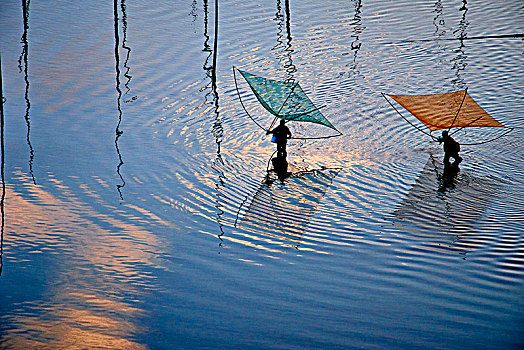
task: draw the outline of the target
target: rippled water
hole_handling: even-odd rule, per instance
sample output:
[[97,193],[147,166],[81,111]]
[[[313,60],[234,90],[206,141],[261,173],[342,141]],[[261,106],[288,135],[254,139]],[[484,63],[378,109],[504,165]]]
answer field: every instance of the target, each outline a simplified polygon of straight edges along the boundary
[[[524,9],[519,1],[494,2],[356,1],[220,1],[218,17],[218,41],[215,2],[202,1],[139,3],[124,0],[115,3],[99,2],[1,2],[0,20],[4,110],[4,190],[0,320],[0,343],[3,348],[387,348],[518,348],[524,346],[524,226],[523,57]],[[267,184],[264,180],[274,145],[244,113],[235,88],[232,66],[271,78],[299,81],[303,89],[344,136],[323,140],[294,140],[287,146],[292,178]],[[463,148],[461,170],[451,182],[442,177],[442,149],[399,117],[379,93],[422,94],[454,91],[468,87],[470,95],[500,122],[515,129],[507,136],[492,143]],[[271,121],[245,85],[239,87],[247,109],[267,126]],[[498,130],[462,130],[455,138],[464,143],[492,138]],[[306,125],[292,127],[294,135],[305,136],[312,130]]]

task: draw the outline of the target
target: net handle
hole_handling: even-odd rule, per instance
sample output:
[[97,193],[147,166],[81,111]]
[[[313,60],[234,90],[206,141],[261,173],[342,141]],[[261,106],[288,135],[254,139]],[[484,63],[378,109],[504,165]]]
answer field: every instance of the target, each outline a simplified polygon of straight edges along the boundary
[[313,109],[303,113],[296,115],[292,118],[288,119],[289,121],[293,121],[298,118],[311,113],[319,110],[327,106],[328,105],[323,105],[317,108],[316,106],[314,109]]
[[320,137],[292,137],[289,139],[302,140],[312,140],[325,139],[342,136],[344,134],[339,131],[340,130],[334,129],[335,130],[339,133],[338,134],[326,136]]
[[283,104],[281,106],[276,114],[276,115],[268,129],[268,131],[271,130],[277,119],[280,114],[281,111],[287,102],[289,98],[294,91],[295,89],[298,85],[298,80],[293,86],[291,90]]
[[463,129],[474,123],[483,117],[484,116],[481,116],[479,117],[466,125],[461,127],[460,128],[456,130],[452,133],[449,135],[451,136]]
[[237,69],[234,65],[233,68],[232,67],[234,78],[235,86],[240,103],[246,113],[251,120],[259,127],[263,130],[267,132],[267,130],[256,121],[247,110],[244,104],[239,91],[237,80],[236,76],[235,69]]
[[508,130],[504,133],[492,139],[485,141],[474,143],[461,143],[461,146],[466,146],[479,145],[491,142],[496,140],[502,137],[507,135],[510,132],[514,130],[514,128],[507,128],[510,130]]
[[429,133],[426,132],[415,125],[400,113],[396,107],[387,99],[385,94],[382,91],[381,93],[384,98],[394,109],[400,116],[412,126],[419,131],[429,136],[435,141],[439,140],[438,139]]
[[449,132],[457,118],[467,95],[467,92],[468,88],[466,88],[464,92],[464,95],[460,105],[456,114],[451,124],[448,129],[448,133]]

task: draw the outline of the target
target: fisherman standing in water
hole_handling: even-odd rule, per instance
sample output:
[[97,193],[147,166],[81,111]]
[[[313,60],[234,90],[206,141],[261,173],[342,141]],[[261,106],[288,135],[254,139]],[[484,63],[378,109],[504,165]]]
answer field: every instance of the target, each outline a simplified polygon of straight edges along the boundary
[[459,156],[460,144],[456,141],[449,135],[448,131],[442,131],[442,137],[439,137],[438,140],[439,143],[443,143],[444,155],[444,160],[443,160],[445,167],[450,165],[449,161],[450,157],[454,158],[454,162],[453,165],[458,165],[462,161],[462,157]]
[[272,130],[268,130],[265,135],[273,134],[275,138],[275,142],[277,143],[277,157],[282,157],[285,159],[287,155],[286,147],[288,138],[291,138],[292,135],[289,129],[285,124],[285,122],[282,118],[279,125]]

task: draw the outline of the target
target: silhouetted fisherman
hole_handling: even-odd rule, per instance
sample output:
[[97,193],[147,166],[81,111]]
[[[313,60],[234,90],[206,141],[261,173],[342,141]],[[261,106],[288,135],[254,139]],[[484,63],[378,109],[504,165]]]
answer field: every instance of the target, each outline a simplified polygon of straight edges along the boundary
[[285,122],[282,118],[279,125],[272,130],[268,130],[266,133],[267,135],[272,134],[274,135],[277,146],[277,157],[282,157],[285,159],[287,155],[286,147],[288,138],[291,138],[292,135],[289,129],[285,124]]
[[454,164],[458,165],[462,161],[462,157],[459,156],[460,144],[456,141],[449,135],[448,131],[442,131],[442,137],[439,137],[438,140],[439,143],[443,143],[444,154],[444,158],[443,162],[445,167],[451,163],[449,161],[450,157],[454,158]]

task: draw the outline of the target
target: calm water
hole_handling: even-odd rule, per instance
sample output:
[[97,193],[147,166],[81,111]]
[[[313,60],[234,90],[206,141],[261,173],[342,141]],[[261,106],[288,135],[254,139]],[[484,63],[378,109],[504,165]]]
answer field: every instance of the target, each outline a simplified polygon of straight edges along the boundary
[[[185,1],[119,2],[95,1],[32,1],[24,7],[19,1],[1,1],[0,21],[4,108],[4,180],[2,267],[0,282],[0,348],[116,348],[120,349],[223,348],[246,349],[269,348],[476,348],[515,349],[524,347],[524,166],[523,39],[506,35],[524,33],[524,9],[520,1],[220,1],[217,39],[215,2]],[[262,184],[274,145],[244,113],[236,94],[232,66],[271,78],[296,80],[344,136],[320,141],[293,141],[288,147],[290,165],[295,171],[314,170],[268,186]],[[496,119],[516,129],[505,138],[485,145],[463,147],[461,170],[452,183],[442,183],[442,148],[402,120],[379,93],[419,94],[455,91],[467,87],[472,97]],[[271,121],[244,85],[239,86],[247,108],[266,125]],[[471,130],[455,134],[460,142],[483,141],[497,134],[498,130]],[[295,135],[308,135],[308,125],[293,127]]]

